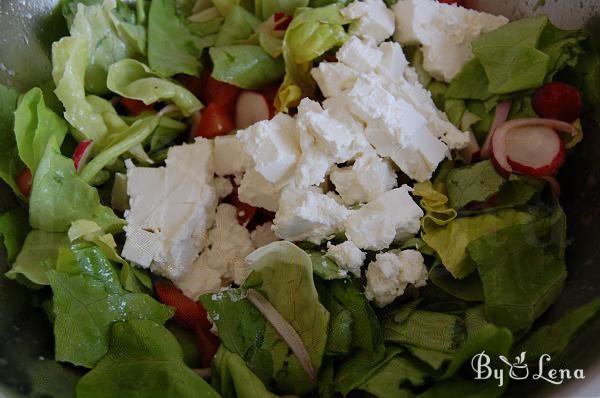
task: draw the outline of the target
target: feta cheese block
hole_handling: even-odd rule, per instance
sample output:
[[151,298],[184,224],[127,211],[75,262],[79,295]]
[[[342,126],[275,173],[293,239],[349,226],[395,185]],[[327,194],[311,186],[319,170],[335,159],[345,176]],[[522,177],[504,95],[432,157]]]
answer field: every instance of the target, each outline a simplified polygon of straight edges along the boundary
[[379,49],[366,42],[361,41],[357,36],[351,36],[341,48],[337,51],[336,56],[337,60],[353,69],[357,72],[362,73],[366,73],[374,70],[378,66],[384,54]]
[[233,185],[229,179],[228,178],[220,177],[216,177],[214,180],[214,185],[216,193],[219,199],[221,199],[225,198],[232,193],[234,189]]
[[357,1],[353,2],[345,8],[341,10],[341,14],[346,17],[355,20],[350,24],[349,33],[366,40],[372,40],[379,43],[390,37],[393,33],[395,28],[394,23],[394,15],[392,10],[388,9],[385,3],[381,0],[367,0],[363,1]]
[[233,282],[241,284],[249,273],[244,258],[255,249],[248,230],[239,224],[237,217],[237,210],[234,206],[227,204],[220,204],[217,209],[213,228],[209,231],[205,249],[186,274],[175,280],[175,284],[189,297],[195,300],[202,294],[216,292]]
[[382,250],[388,247],[395,241],[403,241],[418,232],[420,228],[420,222],[423,212],[410,195],[408,186],[404,185],[398,188],[385,192],[372,201],[352,212],[347,219],[345,225],[346,236],[360,249],[373,250]]
[[298,241],[307,240],[313,243],[318,244],[343,229],[344,223],[352,212],[332,198],[326,195],[317,187],[312,187],[308,189],[299,189],[290,186],[283,189],[280,197],[279,206],[274,222],[273,230],[279,238],[291,241]]
[[256,207],[260,207],[273,212],[277,211],[279,204],[279,191],[275,186],[264,179],[264,177],[252,168],[245,173],[240,183],[238,190],[238,196],[241,201]]
[[311,70],[311,75],[317,83],[321,91],[325,97],[330,97],[338,95],[352,86],[358,77],[359,73],[350,67],[340,62],[322,62]]
[[255,247],[258,248],[268,245],[268,244],[279,240],[273,231],[272,226],[273,226],[272,222],[267,222],[257,226],[250,234],[251,239]]
[[354,85],[346,94],[348,107],[351,113],[360,120],[364,122],[368,122],[376,119],[390,112],[396,100],[392,94],[385,89],[387,81],[373,72],[361,75]]
[[357,203],[365,203],[375,199],[379,195],[397,186],[397,177],[393,169],[387,160],[382,159],[373,151],[361,155],[354,163],[353,166],[341,168],[337,167],[332,168],[330,175],[331,182],[335,185],[335,189],[339,194],[346,205],[353,205]]
[[195,143],[171,147],[168,153],[165,167],[159,168],[129,167],[127,175],[128,185],[127,189],[130,200],[130,209],[124,213],[128,224],[125,228],[126,238],[122,256],[140,266],[171,279],[176,279],[186,273],[204,246],[208,228],[212,225],[217,199],[216,191],[213,185],[212,143],[205,139],[198,139]]
[[380,253],[376,255],[376,260],[370,263],[366,272],[367,282],[365,289],[365,294],[368,300],[374,301],[378,307],[383,307],[389,304],[402,295],[409,284],[419,287],[425,286],[428,278],[428,274],[422,254],[415,250],[406,250],[402,251],[397,250],[384,253]]
[[333,245],[328,241],[326,256],[334,261],[341,268],[351,273],[355,276],[359,278],[361,277],[361,268],[366,258],[366,253],[362,252],[353,242],[349,240],[337,245]]
[[269,182],[273,184],[281,184],[293,173],[296,163],[300,155],[300,149],[298,145],[297,138],[296,121],[291,117],[283,113],[278,113],[273,119],[258,122],[244,130],[238,132],[237,137],[243,145],[246,152],[250,157],[252,161],[254,169],[264,177]]
[[217,175],[222,177],[228,175],[237,175],[244,172],[248,165],[250,160],[240,140],[234,135],[226,135],[224,136],[218,136],[214,138],[214,170]]
[[455,78],[467,62],[474,58],[471,47],[471,42],[481,34],[498,28],[509,22],[507,18],[473,10],[454,5],[445,4],[434,0],[399,0],[393,7],[396,23],[396,30],[394,34],[394,40],[404,45],[421,45],[424,58],[423,66],[425,70],[438,80],[449,82]]

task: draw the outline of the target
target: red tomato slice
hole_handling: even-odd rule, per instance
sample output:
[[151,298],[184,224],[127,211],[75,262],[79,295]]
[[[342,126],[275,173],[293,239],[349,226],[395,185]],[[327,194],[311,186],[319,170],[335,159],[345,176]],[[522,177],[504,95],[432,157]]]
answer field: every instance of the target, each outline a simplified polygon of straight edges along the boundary
[[125,98],[121,98],[119,101],[120,103],[125,109],[130,116],[137,116],[142,113],[146,111],[153,111],[153,104],[148,105],[144,104],[144,102],[137,100]]
[[231,115],[222,107],[214,103],[209,103],[207,107],[202,111],[202,115],[198,124],[193,134],[196,137],[213,138],[217,136],[228,134],[235,129],[235,124]]
[[234,190],[230,196],[230,203],[237,208],[238,212],[237,217],[238,215],[238,221],[240,225],[245,225],[253,219],[257,212],[258,208],[244,202],[239,199],[237,191],[239,187],[236,186]]
[[20,174],[17,179],[17,185],[20,191],[25,198],[29,198],[31,192],[32,186],[32,174],[30,168],[25,168]]
[[160,302],[171,307],[175,308],[175,312],[174,319],[180,326],[193,331],[200,327],[210,331],[211,326],[207,317],[207,313],[201,304],[187,297],[176,287],[171,283],[167,281],[157,281],[154,286]]
[[204,368],[210,367],[212,361],[219,347],[220,343],[218,337],[213,334],[210,330],[205,328],[198,325],[195,330],[197,339],[198,349],[202,365]]
[[464,0],[437,0],[441,3],[450,4],[456,4],[460,6],[463,6]]
[[215,103],[230,112],[232,112],[235,106],[240,90],[238,87],[227,83],[216,80],[210,76],[207,78],[204,99],[206,103]]
[[199,77],[188,75],[181,75],[177,78],[184,86],[198,98],[202,101],[206,103],[207,102],[204,94],[206,90],[207,80],[209,76],[209,71],[204,70]]

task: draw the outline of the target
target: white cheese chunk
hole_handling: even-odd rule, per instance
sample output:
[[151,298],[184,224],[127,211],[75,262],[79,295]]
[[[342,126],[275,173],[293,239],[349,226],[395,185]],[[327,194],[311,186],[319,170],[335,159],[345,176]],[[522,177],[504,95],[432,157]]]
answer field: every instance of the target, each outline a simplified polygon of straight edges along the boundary
[[149,268],[154,260],[157,256],[157,252],[160,248],[160,238],[158,233],[148,231],[135,225],[133,225],[124,227],[127,237],[127,238],[122,251],[121,256],[138,265],[144,268]]
[[394,14],[385,4],[382,0],[367,0],[363,1],[354,1],[340,12],[346,17],[355,20],[350,24],[349,33],[360,37],[363,39],[368,39],[373,40],[378,43],[384,41],[394,33]]
[[347,93],[347,102],[350,112],[362,121],[367,122],[378,118],[388,113],[393,106],[396,100],[393,95],[388,92],[384,87],[386,83],[377,74],[369,73],[361,76]]
[[285,182],[286,177],[289,177],[293,171],[300,154],[300,150],[298,146],[296,126],[295,120],[291,117],[283,113],[279,113],[272,119],[258,122],[244,130],[238,131],[237,136],[244,146],[246,153],[248,153],[253,162],[255,170],[271,183],[278,184]]
[[216,193],[219,199],[222,199],[226,197],[232,193],[234,188],[232,183],[231,182],[228,178],[220,177],[216,177],[214,180],[214,185]]
[[396,240],[400,241],[404,240],[418,232],[420,228],[420,222],[423,212],[410,195],[408,186],[404,186],[385,192],[372,201],[351,213],[346,222],[346,236],[360,248],[370,250],[383,250]]
[[366,73],[374,71],[381,61],[383,54],[380,50],[373,46],[360,40],[357,36],[351,36],[341,48],[337,51],[336,56],[339,62],[341,62],[358,72]]
[[282,239],[293,241],[307,240],[317,244],[341,230],[351,211],[338,203],[332,198],[324,194],[317,188],[301,190],[293,187],[285,187],[281,194],[279,206],[274,222],[274,233]]
[[353,205],[357,203],[365,203],[375,199],[379,195],[397,186],[397,178],[395,173],[388,161],[380,158],[373,152],[369,152],[357,158],[353,166],[342,168],[334,167],[331,171],[330,178],[343,201],[347,205]]
[[253,169],[249,169],[244,175],[239,186],[238,191],[239,198],[242,202],[274,212],[278,210],[279,195],[279,191],[275,186],[264,179],[264,177]]
[[[188,273],[175,281],[176,285],[189,297],[195,300],[202,294],[216,292],[223,286],[227,286],[233,282],[240,283],[246,278],[249,272],[244,261],[245,257],[255,249],[247,229],[239,224],[237,217],[237,210],[234,206],[227,204],[220,204],[217,209],[214,227],[209,231],[206,248]],[[218,275],[218,279],[214,276]]]
[[507,23],[508,19],[502,16],[497,16],[453,5],[445,4],[432,0],[399,0],[392,9],[396,19],[396,31],[394,35],[395,40],[404,45],[420,44],[423,50],[424,60],[423,66],[425,70],[438,80],[449,82],[455,78],[467,62],[474,58],[471,47],[471,42],[481,34],[495,29]]
[[409,284],[419,287],[425,286],[428,276],[423,257],[420,252],[413,250],[405,250],[403,251],[392,251],[384,253],[380,253],[376,255],[376,260],[370,263],[366,274],[367,278],[367,283],[365,289],[365,295],[370,300],[374,300],[377,306],[383,307],[389,304],[402,295]]
[[125,212],[125,216],[129,225],[134,225],[147,230],[156,231],[161,229],[163,217],[164,203],[166,195],[165,186],[165,178],[166,174],[164,168],[130,167],[127,172],[127,193],[129,196],[129,210]]
[[245,151],[244,147],[238,138],[234,135],[226,135],[224,136],[218,136],[214,138],[214,168],[215,172],[218,176],[235,175],[244,172],[247,167],[249,162],[249,158]]
[[346,241],[337,245],[333,245],[328,241],[326,256],[334,261],[338,266],[359,278],[361,277],[361,268],[366,258],[366,253],[362,252],[352,241]]
[[325,97],[330,97],[338,95],[352,86],[358,77],[358,72],[345,64],[338,62],[322,62],[311,70],[311,75],[314,79]]
[[380,63],[377,68],[377,73],[389,80],[394,81],[403,79],[405,71],[408,67],[408,61],[400,45],[395,42],[385,42],[378,46],[383,55]]
[[272,226],[273,226],[272,222],[267,222],[258,226],[249,234],[255,247],[258,248],[265,246],[271,243],[279,240],[273,231]]

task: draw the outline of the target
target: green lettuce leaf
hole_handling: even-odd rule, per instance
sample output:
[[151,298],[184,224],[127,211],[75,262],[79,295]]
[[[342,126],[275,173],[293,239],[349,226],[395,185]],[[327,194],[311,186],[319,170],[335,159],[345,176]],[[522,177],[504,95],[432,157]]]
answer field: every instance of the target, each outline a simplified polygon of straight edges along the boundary
[[158,125],[152,135],[150,142],[150,151],[154,152],[169,145],[176,138],[183,133],[188,130],[188,125],[180,121],[164,116],[160,118]]
[[284,74],[284,62],[282,58],[272,58],[261,46],[255,45],[239,44],[220,47],[214,47],[210,48],[209,53],[214,66],[212,77],[217,80],[232,84],[245,89],[256,89],[261,88],[268,84],[279,80]]
[[88,43],[86,39],[80,36],[68,36],[52,44],[52,63],[53,67],[52,74],[56,87],[55,94],[65,108],[64,117],[74,129],[73,134],[79,140],[88,139],[99,141],[105,136],[108,130],[101,116],[95,112],[92,106],[86,99],[85,84],[86,69],[89,62]]
[[203,46],[200,45],[199,37],[193,34],[178,12],[178,0],[155,0],[151,2],[148,20],[148,65],[161,76],[171,76],[181,73],[198,76],[202,68],[200,57]]
[[438,225],[445,225],[455,219],[458,211],[448,206],[448,196],[444,194],[445,188],[444,184],[436,184],[437,187],[434,187],[431,181],[426,181],[417,183],[413,187],[413,195],[422,198],[419,203],[426,213],[422,221],[425,222],[431,221]]
[[[109,66],[122,59],[130,58],[143,59],[146,47],[146,31],[143,26],[125,21],[117,15],[117,0],[105,0],[102,4],[82,5],[78,6],[77,11],[70,29],[71,36],[84,38],[88,47],[88,63],[85,74],[85,86],[86,92],[96,94],[107,94],[106,78]],[[119,2],[122,9],[129,7]]]
[[578,88],[583,96],[585,109],[593,116],[597,123],[600,123],[600,35],[597,31],[595,35],[591,35],[587,42],[584,43],[585,52],[579,58],[577,65],[574,69],[569,71],[568,80]]
[[295,9],[302,7],[307,7],[310,1],[306,0],[255,0],[254,5],[254,11],[256,16],[262,20],[266,20],[267,19],[277,12],[282,12],[288,15],[294,15]]
[[15,179],[23,167],[18,154],[14,131],[14,112],[17,106],[18,92],[12,88],[0,84],[0,179],[10,186],[14,193],[21,198],[23,197],[15,181]]
[[309,354],[314,367],[319,369],[325,350],[328,330],[329,314],[319,301],[312,277],[312,264],[308,255],[290,242],[275,242],[254,252],[250,258],[252,272],[240,289],[232,289],[216,294],[203,295],[200,300],[218,327],[220,340],[228,350],[244,358],[248,366],[268,388],[272,386],[283,392],[302,395],[309,392],[315,388],[287,344],[254,306],[245,298],[247,289],[255,289],[268,299],[271,303],[299,334]]
[[181,348],[175,338],[167,329],[151,320],[140,320],[132,319],[125,322],[116,322],[112,328],[108,353],[100,361],[95,368],[84,376],[77,385],[76,390],[77,396],[83,398],[104,398],[122,396],[167,397],[190,398],[198,397],[215,398],[220,396],[201,378],[185,365]]
[[119,232],[124,224],[122,219],[118,218],[110,208],[102,205],[97,190],[89,185],[80,177],[76,173],[72,160],[61,155],[53,145],[49,145],[34,177],[32,191],[29,204],[30,214],[30,225],[34,228],[43,230],[47,232],[67,232],[72,222],[81,219],[87,219],[95,222],[108,232]]
[[310,257],[312,262],[313,269],[313,273],[320,278],[324,280],[344,279],[348,277],[347,272],[339,268],[336,263],[332,260],[328,258],[323,254],[319,252],[315,251],[307,251],[307,253]]
[[15,112],[15,135],[20,158],[31,171],[34,176],[38,166],[42,158],[51,139],[60,147],[66,135],[68,127],[66,122],[52,111],[46,107],[42,91],[38,88],[33,88],[25,94]]
[[214,388],[225,398],[277,398],[265,386],[261,380],[250,370],[244,361],[239,355],[231,352],[221,345],[213,361],[212,366],[213,372],[211,376],[211,381]]
[[509,209],[503,209],[492,213],[488,213],[470,217],[457,218],[444,226],[439,226],[433,223],[425,223],[423,227],[422,238],[430,247],[436,251],[444,266],[454,278],[463,279],[476,269],[475,263],[471,260],[466,251],[467,245],[480,237],[490,235],[494,237],[497,232],[509,226],[531,222],[534,218],[531,213]]
[[146,65],[138,61],[131,59],[125,59],[110,66],[108,73],[107,84],[110,90],[126,98],[134,99],[142,101],[148,105],[160,101],[166,101],[171,102],[181,109],[184,116],[189,116],[202,107],[201,103],[192,93],[182,86],[172,81],[161,77],[155,73]]
[[87,245],[75,245],[60,251],[55,270],[50,270],[47,274],[54,295],[53,300],[55,346],[55,356],[58,361],[71,363],[79,366],[92,367],[108,352],[111,326],[116,322],[139,319],[147,319],[162,324],[172,316],[173,310],[161,304],[148,295],[126,292],[121,285],[117,274],[112,264],[98,247]]
[[566,242],[566,221],[564,213],[559,207],[553,215],[541,220],[513,226],[502,230],[493,235],[485,236],[470,243],[467,248],[469,254],[476,266],[482,281],[485,301],[485,311],[487,319],[499,326],[504,326],[513,331],[526,330],[553,303],[562,290],[566,276],[564,253]]
[[239,5],[234,5],[227,15],[219,32],[214,46],[226,46],[234,44],[241,44],[247,40],[253,35],[255,28],[261,24],[261,20]]
[[329,50],[343,44],[348,37],[343,26],[350,22],[340,14],[341,4],[333,4],[328,6],[319,8],[298,8],[294,14],[294,17],[284,36],[283,45],[283,57],[285,61],[285,75],[283,83],[279,90],[275,103],[277,109],[284,111],[297,105],[302,97],[314,95],[315,83],[310,74],[313,61]]
[[497,192],[504,183],[505,179],[497,173],[490,160],[487,160],[471,165],[455,169],[450,172],[446,179],[446,188],[448,195],[450,206],[457,209],[461,209],[472,202],[484,202]]
[[65,246],[69,244],[69,239],[65,233],[51,233],[38,230],[32,230],[27,236],[21,249],[12,267],[5,275],[9,278],[24,282],[30,287],[32,282],[34,287],[40,287],[49,284],[46,272],[55,268],[56,261],[60,247]]
[[0,216],[0,236],[2,236],[7,255],[7,259],[9,263],[14,262],[30,230],[27,211],[20,206],[5,213]]
[[440,261],[436,261],[429,271],[429,278],[431,282],[446,292],[459,299],[466,301],[484,301],[483,289],[480,277],[477,273],[472,273],[463,279],[455,279],[443,266]]

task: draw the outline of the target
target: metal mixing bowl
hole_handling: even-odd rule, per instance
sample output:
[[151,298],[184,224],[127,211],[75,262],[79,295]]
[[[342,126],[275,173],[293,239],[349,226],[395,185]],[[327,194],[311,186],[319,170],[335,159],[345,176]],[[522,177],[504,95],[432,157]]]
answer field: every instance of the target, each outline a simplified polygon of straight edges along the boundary
[[[0,397],[34,396],[39,397],[73,397],[74,386],[79,375],[78,371],[60,365],[52,360],[52,329],[39,305],[44,301],[44,292],[33,293],[13,282],[0,277]],[[592,298],[600,295],[600,246],[596,241],[600,236],[600,133],[597,125],[589,121],[584,121],[585,140],[575,150],[560,174],[563,190],[562,202],[568,215],[570,244],[568,251],[569,278],[564,293],[541,321],[550,321],[559,317],[566,311],[587,302]],[[0,82],[24,90],[50,80],[50,44],[67,31],[57,6],[58,0],[0,0]],[[587,378],[556,386],[541,382],[514,384],[508,392],[509,396],[580,397],[600,397],[600,345],[596,343],[600,334],[600,319],[595,319],[582,331],[567,349],[563,365],[571,369],[583,368]],[[593,34],[600,36],[600,0],[472,0],[467,2],[471,7],[515,18],[534,14],[547,13],[554,23],[564,28],[584,27]],[[0,213],[17,205],[9,190],[0,183]],[[0,253],[0,274],[7,272],[5,253]]]

